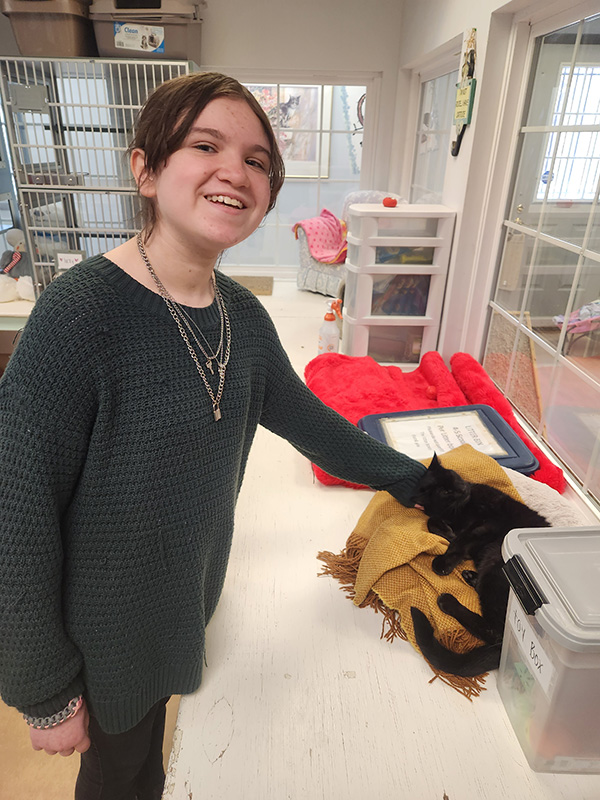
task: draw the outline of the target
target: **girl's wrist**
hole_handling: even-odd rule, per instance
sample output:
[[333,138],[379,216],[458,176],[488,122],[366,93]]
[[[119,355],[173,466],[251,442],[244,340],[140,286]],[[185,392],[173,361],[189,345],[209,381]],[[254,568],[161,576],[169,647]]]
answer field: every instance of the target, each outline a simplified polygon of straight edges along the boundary
[[81,695],[72,699],[65,708],[53,715],[44,717],[35,717],[23,714],[23,718],[29,726],[35,729],[42,730],[50,729],[75,716],[82,706],[83,698]]

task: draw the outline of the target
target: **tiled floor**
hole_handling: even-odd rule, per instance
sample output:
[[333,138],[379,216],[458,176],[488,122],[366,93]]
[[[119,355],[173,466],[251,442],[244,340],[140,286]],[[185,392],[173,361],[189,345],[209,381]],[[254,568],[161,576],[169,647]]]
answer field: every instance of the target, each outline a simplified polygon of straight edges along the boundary
[[[78,756],[66,758],[48,756],[44,753],[35,752],[30,748],[28,731],[18,712],[0,703],[0,800],[71,800],[79,762]],[[276,324],[285,347],[296,369],[301,373],[305,364],[316,355],[319,328],[326,310],[326,298],[321,295],[298,291],[292,281],[275,281],[273,296],[263,296],[259,298],[270,312]],[[178,698],[172,698],[167,709],[167,728],[165,742],[166,761],[168,756],[177,714]]]

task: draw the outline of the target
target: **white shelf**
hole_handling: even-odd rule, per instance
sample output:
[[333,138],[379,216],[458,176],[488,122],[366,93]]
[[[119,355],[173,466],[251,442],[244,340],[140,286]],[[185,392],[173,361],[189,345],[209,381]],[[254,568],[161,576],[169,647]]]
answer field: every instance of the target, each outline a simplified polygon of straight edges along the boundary
[[386,207],[381,204],[373,203],[375,204],[351,204],[349,207],[349,216],[353,215],[357,217],[400,218],[433,218],[454,218],[456,212],[442,204],[399,204],[393,208]]
[[0,303],[0,330],[12,330],[17,331],[25,325],[34,306],[34,302],[23,300],[16,300],[14,301]]
[[386,208],[379,204],[354,204],[349,207],[347,275],[344,302],[343,353],[354,356],[371,356],[380,362],[416,366],[422,354],[436,348],[440,323],[456,213],[445,206],[401,204],[394,208]]

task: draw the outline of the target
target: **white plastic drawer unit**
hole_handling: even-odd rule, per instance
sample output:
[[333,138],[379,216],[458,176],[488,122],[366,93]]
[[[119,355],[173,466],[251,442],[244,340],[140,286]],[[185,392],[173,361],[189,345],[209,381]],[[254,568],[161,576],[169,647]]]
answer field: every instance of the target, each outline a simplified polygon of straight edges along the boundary
[[359,356],[370,355],[377,361],[411,365],[418,364],[423,353],[436,348],[441,319],[443,300],[455,221],[455,212],[442,205],[417,205],[401,204],[394,208],[387,208],[380,204],[357,204],[349,206],[347,274],[344,301],[344,318],[342,350],[345,354]]

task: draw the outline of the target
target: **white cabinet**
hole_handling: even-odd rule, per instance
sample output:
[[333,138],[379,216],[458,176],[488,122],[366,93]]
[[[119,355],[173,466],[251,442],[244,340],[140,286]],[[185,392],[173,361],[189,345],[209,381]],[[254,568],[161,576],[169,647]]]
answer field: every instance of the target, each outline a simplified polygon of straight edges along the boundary
[[456,212],[442,205],[401,204],[394,208],[387,208],[380,204],[355,204],[348,208],[348,245],[346,286],[344,298],[342,352],[354,356],[371,356],[377,361],[409,367],[418,364],[422,353],[436,349]]

